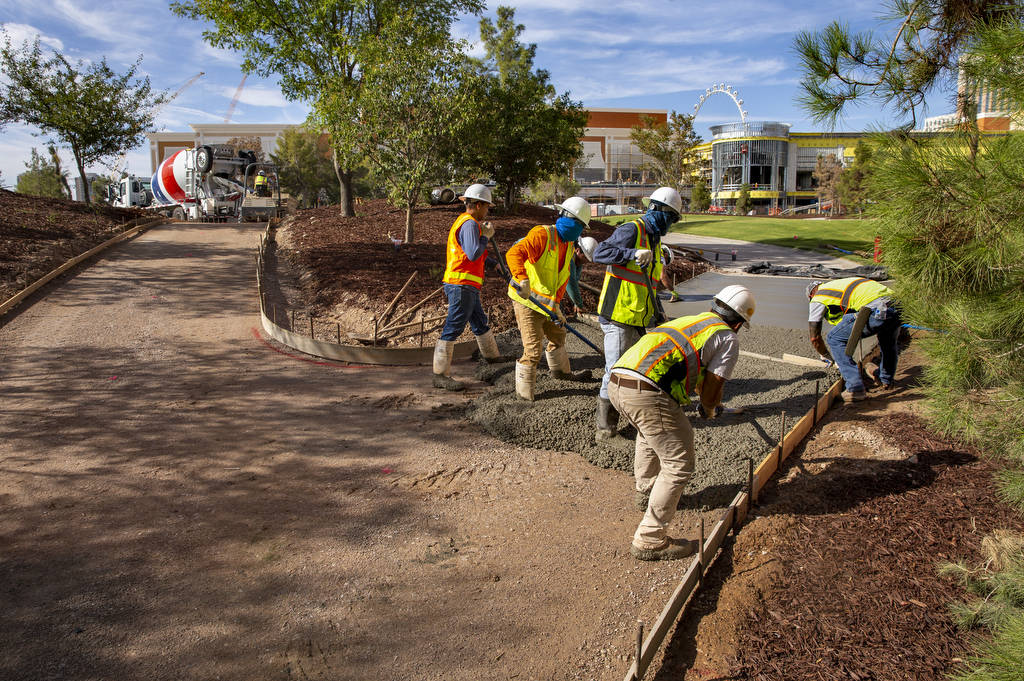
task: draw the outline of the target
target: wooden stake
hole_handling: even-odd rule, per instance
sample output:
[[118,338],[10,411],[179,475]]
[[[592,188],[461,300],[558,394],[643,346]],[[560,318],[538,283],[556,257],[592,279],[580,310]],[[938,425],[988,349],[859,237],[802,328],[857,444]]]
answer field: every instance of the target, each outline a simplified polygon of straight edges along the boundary
[[396,319],[396,320],[408,317],[410,315],[427,302],[435,295],[443,291],[443,286],[430,293],[430,294],[407,310],[403,311],[400,317]]
[[[380,329],[379,333],[383,336],[391,332],[413,327],[419,325],[420,321],[415,321],[413,322],[395,325]],[[446,313],[438,316],[426,319],[427,324],[446,318]]]
[[754,470],[753,459],[748,458],[748,481],[747,486],[748,490],[747,511],[747,515],[749,516],[751,510],[752,504],[756,499],[755,495],[756,493],[754,483]]
[[398,292],[384,311],[380,318],[380,322],[382,325],[386,323],[399,299],[402,294],[416,276],[419,270],[414,270],[404,285]]
[[420,323],[419,343],[419,347],[423,348],[424,336],[424,332],[425,324],[423,314],[419,313],[418,315]]
[[779,461],[780,467],[783,460],[784,454],[784,449],[786,426],[786,412],[782,410],[781,415],[780,435],[779,446]]
[[820,380],[816,380],[815,385],[815,396],[813,406],[813,418],[815,425],[818,420],[818,406],[820,398]]
[[341,338],[340,323],[336,323],[337,337],[337,344],[341,345]]
[[636,669],[636,673],[634,677],[636,681],[640,681],[643,675],[640,668],[641,664],[643,641],[643,634],[644,626],[643,621],[638,619],[637,622],[636,650],[635,649]]
[[377,345],[378,337],[378,320],[377,316],[374,316],[374,325],[373,338],[372,340],[375,347]]
[[702,585],[703,581],[704,572],[706,568],[704,551],[705,537],[705,522],[703,517],[701,517],[699,525],[699,537],[698,558],[700,567],[698,574],[698,583]]
[[310,312],[309,315],[310,338],[315,339],[314,324],[312,312]]

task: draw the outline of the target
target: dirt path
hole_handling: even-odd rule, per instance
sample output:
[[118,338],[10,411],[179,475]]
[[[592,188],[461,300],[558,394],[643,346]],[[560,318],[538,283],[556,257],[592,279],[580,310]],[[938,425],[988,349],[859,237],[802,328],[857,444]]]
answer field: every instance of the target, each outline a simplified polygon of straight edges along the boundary
[[[176,225],[151,230],[65,282],[0,327],[0,594],[0,679],[531,679],[621,679],[637,616],[652,622],[678,577],[678,565],[638,565],[624,551],[636,522],[629,474],[592,467],[575,454],[516,448],[485,435],[461,417],[461,403],[428,387],[424,368],[360,369],[304,360],[269,346],[257,333],[253,254],[258,228],[232,225]],[[678,524],[692,528],[698,516],[682,512]],[[455,400],[479,396],[482,385]]]

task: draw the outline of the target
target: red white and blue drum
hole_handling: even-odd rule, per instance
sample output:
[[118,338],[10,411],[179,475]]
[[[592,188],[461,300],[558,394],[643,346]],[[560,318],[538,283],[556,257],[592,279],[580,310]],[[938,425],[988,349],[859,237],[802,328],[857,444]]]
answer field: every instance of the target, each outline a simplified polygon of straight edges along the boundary
[[185,194],[186,163],[188,162],[190,150],[179,150],[162,162],[152,178],[151,187],[155,199],[162,204],[190,203],[194,200],[187,198]]

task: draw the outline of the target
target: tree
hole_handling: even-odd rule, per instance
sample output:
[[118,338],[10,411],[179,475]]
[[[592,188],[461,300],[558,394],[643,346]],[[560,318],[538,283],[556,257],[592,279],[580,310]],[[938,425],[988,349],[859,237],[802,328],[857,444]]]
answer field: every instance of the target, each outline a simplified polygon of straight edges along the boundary
[[92,196],[98,197],[101,202],[106,203],[107,199],[106,192],[107,188],[112,182],[110,178],[101,176],[93,180],[90,189]]
[[291,101],[301,100],[311,104],[315,124],[329,133],[333,145],[342,215],[354,216],[353,171],[359,161],[355,148],[358,131],[358,100],[364,66],[362,54],[380,40],[382,27],[396,14],[411,11],[424,32],[447,37],[452,21],[462,12],[479,12],[484,4],[479,0],[274,0],[236,0],[227,5],[221,0],[184,0],[171,3],[171,9],[178,15],[212,23],[215,29],[204,31],[203,37],[212,46],[239,51],[243,56],[242,71],[266,77],[279,76],[282,93]]
[[859,215],[863,213],[868,204],[868,183],[871,172],[872,152],[871,147],[862,140],[859,140],[855,148],[855,158],[852,164],[843,171],[839,178],[838,195],[843,205],[847,211],[856,211]]
[[30,160],[25,163],[26,171],[18,176],[15,191],[23,194],[55,198],[64,198],[64,191],[59,177],[57,168],[33,147],[31,151]]
[[511,210],[522,189],[534,183],[537,179],[559,173],[568,174],[582,152],[581,138],[589,116],[580,103],[572,101],[567,94],[557,95],[546,70],[532,70],[536,45],[523,45],[518,39],[525,27],[514,22],[514,8],[502,6],[498,8],[496,23],[484,17],[480,22],[481,36],[487,57],[476,64],[481,69],[478,77],[468,82],[479,108],[463,151],[462,164],[494,179],[502,190],[506,210]]
[[326,135],[301,126],[297,126],[284,131],[278,139],[275,152],[271,154],[270,159],[278,168],[278,174],[281,188],[295,198],[300,207],[312,206],[322,189],[330,201],[337,199],[338,189],[334,176],[332,160],[333,153]]
[[51,144],[47,149],[56,174],[61,184],[64,198],[71,200],[74,196],[67,178],[67,172],[63,169],[60,157],[55,146]]
[[528,189],[528,194],[531,201],[542,204],[560,203],[565,199],[576,194],[581,186],[568,175],[553,173],[545,178],[539,179]]
[[829,214],[834,215],[841,212],[839,204],[839,196],[838,191],[840,180],[844,171],[841,163],[834,154],[823,155],[819,153],[812,176],[817,185],[816,193],[820,207],[825,204],[829,204]]
[[[1008,409],[1018,413],[1024,400],[1024,274],[1024,160],[1024,141],[1020,135],[980,136],[976,121],[966,115],[958,132],[936,136],[917,136],[900,129],[876,136],[869,186],[871,194],[886,198],[868,205],[868,214],[877,220],[886,260],[906,319],[912,323],[941,331],[920,340],[929,360],[924,376],[934,423],[944,430],[984,444],[988,450],[1024,460],[1024,432],[1016,419],[1007,418]],[[893,37],[868,44],[862,38],[852,39],[839,24],[803,37],[804,83],[809,111],[838,115],[849,105],[873,98],[899,103],[911,120],[920,95],[952,79],[961,63],[968,96],[982,84],[1000,93],[1015,111],[1024,111],[1024,73],[1018,66],[1024,58],[1024,3],[931,1],[913,3],[893,2],[890,10],[903,18]],[[1024,473],[1002,478],[1001,491],[1007,497],[1024,503]],[[861,61],[829,57],[843,44],[861,46],[852,53]],[[937,26],[929,33],[921,28],[925,19]],[[821,67],[831,61],[835,69],[830,76]],[[875,87],[848,85],[855,82],[878,83]],[[961,97],[958,110],[970,114]]]
[[692,191],[690,207],[694,212],[704,212],[711,206],[711,196],[709,191],[703,178],[698,178],[695,182]]
[[38,39],[15,50],[5,32],[4,45],[0,52],[0,70],[8,81],[0,84],[0,123],[18,122],[38,128],[52,146],[62,145],[70,148],[83,183],[86,203],[91,199],[85,175],[85,167],[115,158],[145,142],[145,132],[152,128],[156,107],[164,102],[165,94],[153,94],[148,77],[136,78],[141,61],[141,55],[124,74],[115,73],[102,58],[99,62],[71,64],[60,52],[44,58]]
[[698,157],[693,149],[703,141],[693,128],[694,116],[673,112],[669,114],[666,124],[647,116],[641,116],[641,124],[631,129],[631,140],[648,159],[643,167],[655,183],[674,187],[678,189],[692,184],[693,176],[698,164]]
[[735,208],[738,215],[746,215],[751,210],[752,206],[750,195],[750,186],[748,182],[741,185]]

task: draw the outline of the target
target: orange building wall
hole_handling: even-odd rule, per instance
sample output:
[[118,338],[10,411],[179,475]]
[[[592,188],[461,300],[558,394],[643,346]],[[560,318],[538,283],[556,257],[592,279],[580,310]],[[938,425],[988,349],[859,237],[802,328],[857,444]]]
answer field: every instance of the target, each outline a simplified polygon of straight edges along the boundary
[[[589,116],[588,127],[593,128],[630,128],[641,124],[641,116],[646,115],[636,112],[602,111],[590,111]],[[645,114],[660,123],[667,123],[667,114],[662,113]]]

